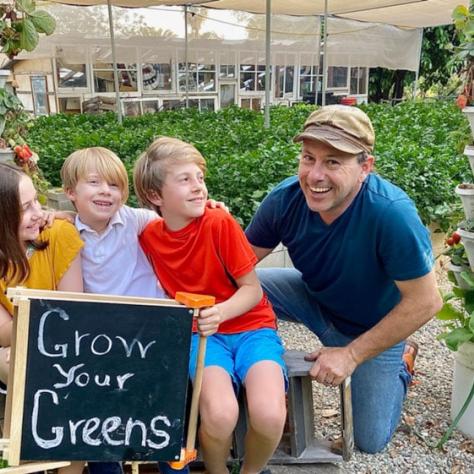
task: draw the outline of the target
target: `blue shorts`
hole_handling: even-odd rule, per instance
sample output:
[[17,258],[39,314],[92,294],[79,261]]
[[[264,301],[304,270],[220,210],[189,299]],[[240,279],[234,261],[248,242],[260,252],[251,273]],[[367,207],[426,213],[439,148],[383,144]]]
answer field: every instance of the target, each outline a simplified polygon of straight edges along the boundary
[[[287,387],[287,372],[285,363],[283,358],[284,348],[276,330],[268,328],[264,328],[235,334],[214,334],[208,337],[205,360],[205,367],[212,366],[222,367],[231,377],[236,393],[244,383],[249,369],[256,363],[262,361],[273,361],[281,366],[285,380],[285,387]],[[199,335],[195,333],[192,337],[189,370],[192,379],[194,381],[199,340]]]

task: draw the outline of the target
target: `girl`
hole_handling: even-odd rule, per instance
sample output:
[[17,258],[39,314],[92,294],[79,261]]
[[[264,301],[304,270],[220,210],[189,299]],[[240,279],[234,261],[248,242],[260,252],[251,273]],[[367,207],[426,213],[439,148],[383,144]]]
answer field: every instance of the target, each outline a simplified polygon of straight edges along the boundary
[[[56,220],[52,226],[42,231],[43,213],[37,197],[37,193],[31,180],[21,169],[4,163],[0,163],[0,340],[0,380],[4,383],[8,382],[9,360],[9,353],[12,337],[12,323],[13,307],[6,295],[7,288],[19,285],[35,289],[72,291],[83,292],[80,251],[83,244],[74,226],[63,220]],[[69,467],[61,469],[61,473],[77,473],[82,471],[84,463],[72,463]]]

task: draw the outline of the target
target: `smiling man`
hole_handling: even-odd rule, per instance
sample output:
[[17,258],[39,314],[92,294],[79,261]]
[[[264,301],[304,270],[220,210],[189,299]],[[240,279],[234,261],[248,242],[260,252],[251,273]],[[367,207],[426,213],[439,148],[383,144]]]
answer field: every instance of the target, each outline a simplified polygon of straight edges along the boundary
[[382,450],[390,440],[398,424],[411,375],[403,357],[406,338],[432,318],[442,305],[433,271],[433,259],[429,234],[423,225],[410,198],[401,190],[373,172],[374,159],[372,155],[375,139],[373,127],[367,115],[356,107],[334,105],[321,108],[310,115],[302,131],[293,141],[302,143],[297,176],[284,180],[264,200],[246,231],[247,236],[260,260],[281,242],[287,247],[295,269],[261,269],[258,274],[278,316],[303,323],[318,336],[324,346],[307,357],[314,362],[310,374],[318,382],[328,385],[339,385],[347,376],[352,376],[352,395],[355,444],[363,451],[373,453]]

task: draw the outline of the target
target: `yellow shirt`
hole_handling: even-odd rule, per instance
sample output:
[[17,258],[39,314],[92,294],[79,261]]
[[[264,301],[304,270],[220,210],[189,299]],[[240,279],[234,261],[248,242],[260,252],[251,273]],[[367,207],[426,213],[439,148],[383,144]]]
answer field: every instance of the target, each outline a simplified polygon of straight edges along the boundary
[[[55,220],[51,228],[45,229],[40,235],[38,240],[50,242],[44,250],[35,250],[29,260],[30,268],[30,272],[26,280],[20,283],[21,286],[33,289],[56,290],[61,279],[77,256],[84,244],[80,238],[78,233],[74,226],[65,220]],[[7,288],[4,280],[0,278],[0,304],[4,306],[10,314],[13,314],[13,307],[6,295]],[[9,287],[18,286],[13,281]]]

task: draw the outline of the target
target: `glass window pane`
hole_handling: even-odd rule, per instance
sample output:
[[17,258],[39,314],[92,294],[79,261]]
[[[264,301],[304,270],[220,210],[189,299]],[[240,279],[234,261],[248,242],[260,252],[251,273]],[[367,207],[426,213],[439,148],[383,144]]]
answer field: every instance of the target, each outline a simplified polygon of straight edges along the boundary
[[184,101],[178,100],[174,99],[176,100],[163,100],[163,109],[166,110],[171,110],[183,108],[185,107],[185,105]]
[[276,66],[275,69],[275,85],[274,83],[275,91],[275,97],[279,98],[284,96],[284,83],[285,67],[283,66]]
[[113,72],[111,71],[95,71],[93,75],[94,79],[94,92],[115,92]]
[[355,68],[351,68],[351,72],[350,89],[350,94],[358,94],[358,67],[353,67]]
[[234,84],[221,84],[220,87],[220,107],[222,108],[235,104],[235,90],[236,88]]
[[118,70],[119,78],[119,92],[126,92],[137,91],[137,76],[136,71],[132,70]]
[[49,108],[47,91],[46,78],[45,76],[33,76],[31,79],[32,90],[33,96],[34,112],[35,116],[42,115],[49,115]]
[[254,91],[255,89],[255,73],[253,72],[246,72],[240,74],[240,90],[243,91]]
[[199,72],[198,75],[198,91],[201,92],[209,92],[214,91],[216,90],[215,85],[215,73],[213,72]]
[[203,111],[207,110],[210,111],[214,111],[215,107],[214,106],[214,99],[209,99],[211,98],[207,99],[200,99],[200,110]]
[[199,100],[197,99],[190,99],[189,98],[188,103],[189,108],[199,108]]
[[[188,91],[193,91],[193,92],[197,91],[196,77],[196,73],[189,72],[188,77]],[[184,92],[186,89],[186,77],[185,73],[179,73],[178,76],[179,90]]]
[[172,90],[172,68],[171,64],[166,63],[156,64],[151,64],[143,64],[142,68],[143,86],[144,90]]
[[293,92],[294,74],[294,66],[288,66],[284,69],[286,69],[285,86],[285,93],[291,93]]
[[141,114],[139,102],[135,101],[125,101],[127,102],[123,102],[123,107],[124,115],[127,116],[138,116]]
[[367,94],[367,68],[359,68],[359,94]]
[[68,64],[63,60],[58,58],[56,61],[57,72],[58,88],[87,87],[86,64]]
[[251,108],[256,111],[260,111],[261,109],[261,99],[257,98],[252,98],[252,103]]
[[155,113],[159,111],[159,104],[157,100],[146,100],[142,102],[142,106],[143,112],[144,114],[149,113]]
[[[257,82],[257,90],[261,91],[264,90],[265,90],[265,72],[260,72],[258,73]],[[270,82],[271,80],[271,73],[270,75]]]
[[235,77],[235,66],[231,65],[222,65],[221,64],[220,69],[219,77],[223,79],[234,79]]
[[335,88],[340,88],[347,87],[347,83],[348,67],[332,67],[332,66],[328,68],[328,87]]
[[64,113],[80,113],[81,111],[80,103],[81,99],[78,97],[68,97],[66,98],[60,98],[58,99],[59,103],[59,112]]
[[243,99],[241,99],[241,108],[250,109],[251,103],[251,99],[247,98]]

